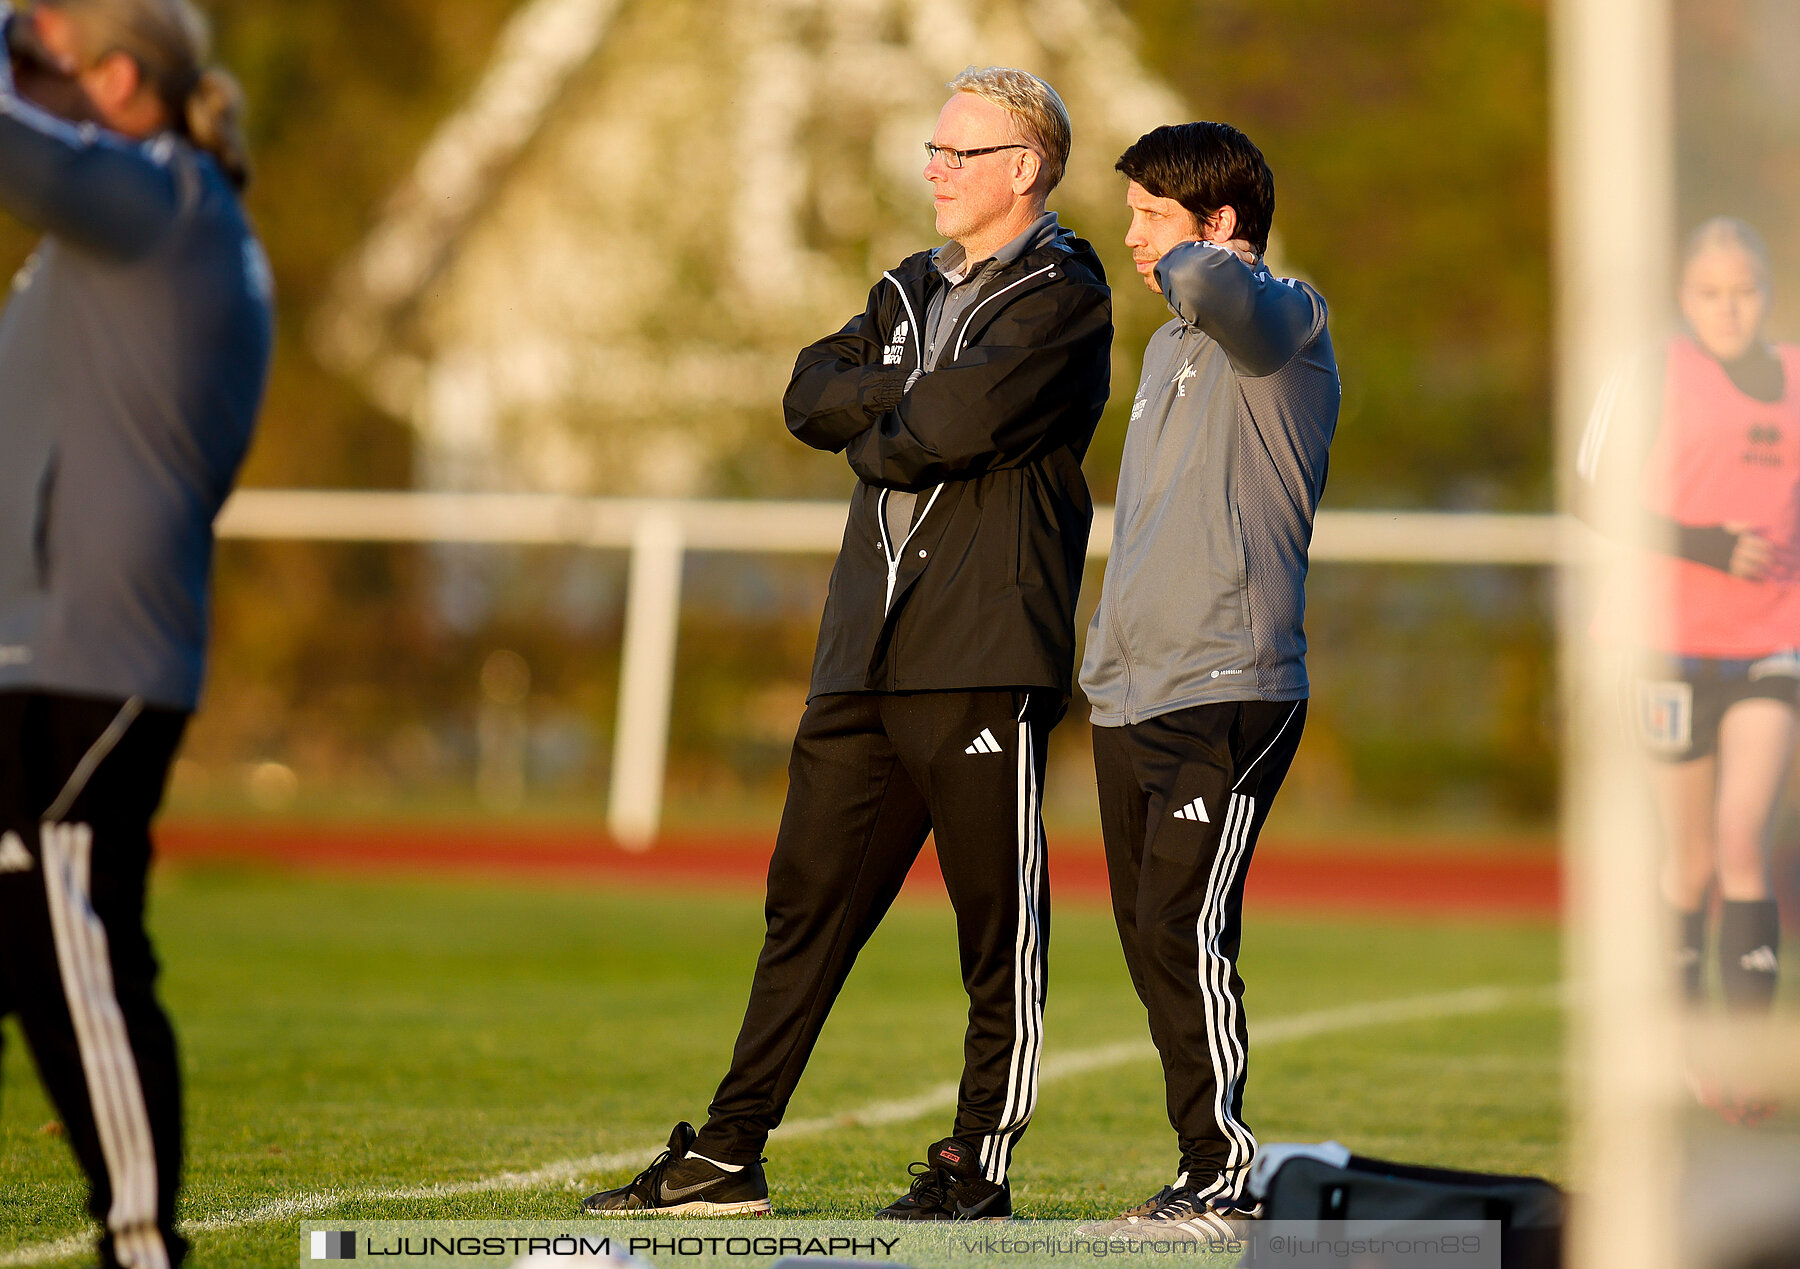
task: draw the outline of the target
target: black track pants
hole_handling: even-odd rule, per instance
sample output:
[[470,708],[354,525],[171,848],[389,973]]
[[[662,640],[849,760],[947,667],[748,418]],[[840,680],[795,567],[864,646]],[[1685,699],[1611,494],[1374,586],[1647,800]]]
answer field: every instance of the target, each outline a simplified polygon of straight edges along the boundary
[[862,947],[893,902],[928,833],[932,834],[957,922],[962,974],[970,1002],[955,1135],[978,1146],[986,1176],[998,1182],[1035,1106],[1045,986],[1048,892],[1039,802],[1046,736],[1064,708],[1050,693],[986,691],[817,696],[809,703],[794,743],[786,808],[769,870],[766,935],[733,1059],[695,1150],[724,1163],[754,1162],[785,1110],[832,1005]]
[[1093,728],[1093,749],[1114,914],[1132,981],[1148,1012],[1151,1033],[1164,1067],[1169,1118],[1179,1137],[1182,1170],[1192,1184],[1232,1200],[1240,1196],[1257,1143],[1242,1117],[1248,1041],[1238,967],[1244,882],[1258,834],[1291,763],[1304,725],[1306,702],[1234,702],[1188,708],[1129,726]]
[[182,1157],[180,1083],[174,1035],[153,991],[158,968],[143,922],[152,817],[160,798],[187,715],[125,702],[0,691],[0,1005],[18,1013],[42,1078],[90,1184],[89,1209],[103,1229],[100,1248],[104,1264],[160,1269],[180,1263],[187,1247],[173,1228]]

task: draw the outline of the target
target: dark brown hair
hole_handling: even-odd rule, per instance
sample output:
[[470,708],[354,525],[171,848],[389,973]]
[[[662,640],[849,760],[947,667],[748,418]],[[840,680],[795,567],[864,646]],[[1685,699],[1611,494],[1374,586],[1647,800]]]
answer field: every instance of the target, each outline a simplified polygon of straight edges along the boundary
[[1225,206],[1234,208],[1237,218],[1236,236],[1249,242],[1259,254],[1267,249],[1275,202],[1273,176],[1263,155],[1245,134],[1230,125],[1212,121],[1160,126],[1143,136],[1120,156],[1115,168],[1155,197],[1174,199],[1203,224]]

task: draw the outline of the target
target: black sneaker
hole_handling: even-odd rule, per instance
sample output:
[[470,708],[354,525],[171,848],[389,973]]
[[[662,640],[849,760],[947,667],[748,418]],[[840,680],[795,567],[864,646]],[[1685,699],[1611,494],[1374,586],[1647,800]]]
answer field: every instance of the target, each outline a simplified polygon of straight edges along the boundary
[[993,1183],[981,1175],[976,1150],[961,1139],[947,1138],[929,1147],[925,1163],[914,1163],[908,1168],[914,1178],[908,1193],[877,1213],[877,1220],[1001,1220],[1011,1218],[1010,1191],[1006,1183]]
[[1136,1237],[1170,1241],[1228,1241],[1238,1236],[1241,1223],[1262,1217],[1261,1204],[1219,1196],[1201,1197],[1202,1187],[1188,1185],[1185,1172],[1174,1185],[1166,1186],[1143,1203],[1121,1214],[1117,1219],[1080,1226],[1076,1232],[1089,1237]]
[[609,1217],[632,1217],[646,1215],[695,1216],[757,1215],[771,1213],[766,1181],[760,1161],[731,1172],[688,1154],[697,1134],[691,1125],[681,1121],[672,1131],[667,1149],[625,1186],[591,1195],[581,1204],[584,1213]]

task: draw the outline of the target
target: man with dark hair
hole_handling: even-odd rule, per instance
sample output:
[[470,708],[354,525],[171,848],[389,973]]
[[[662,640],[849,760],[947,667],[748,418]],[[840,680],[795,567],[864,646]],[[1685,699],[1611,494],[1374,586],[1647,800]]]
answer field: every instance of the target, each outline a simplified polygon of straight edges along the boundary
[[[1266,250],[1274,208],[1273,176],[1260,151],[1242,132],[1227,124],[1214,121],[1162,126],[1143,136],[1122,155],[1115,168],[1152,197],[1176,202],[1202,226],[1215,221],[1222,211],[1229,209],[1233,217],[1234,239],[1250,244],[1259,258]],[[1146,270],[1137,243],[1128,238],[1142,274]],[[1153,291],[1158,288],[1144,274]]]
[[1154,129],[1120,157],[1132,220],[1125,240],[1148,287],[1165,298],[1175,316],[1148,342],[1123,454],[1113,544],[1080,678],[1092,708],[1095,764],[1114,911],[1129,970],[1164,1066],[1168,1109],[1181,1149],[1177,1180],[1103,1230],[1149,1227],[1164,1236],[1229,1234],[1229,1219],[1258,1214],[1244,1188],[1256,1141],[1242,1119],[1247,1037],[1237,965],[1243,885],[1255,842],[1299,743],[1308,693],[1302,620],[1308,547],[1341,395],[1324,300],[1304,282],[1272,277],[1262,261],[1274,208],[1273,179],[1261,153],[1239,130],[1214,122]]
[[929,1146],[908,1191],[878,1215],[903,1220],[991,1219],[1011,1215],[1008,1161],[1035,1108],[1045,986],[1048,895],[1040,800],[1047,735],[1066,708],[1074,664],[1074,614],[1093,509],[1080,466],[1109,393],[1111,300],[1098,257],[1044,206],[1069,154],[1068,114],[1048,83],[1015,68],[970,69],[957,77],[926,152],[941,247],[908,256],[872,287],[865,312],[800,353],[784,403],[789,430],[806,445],[844,456],[858,478],[824,613],[807,707],[793,745],[787,801],[768,875],[767,933],[732,1060],[701,1130],[677,1123],[667,1151],[629,1183],[587,1198],[591,1214],[743,1215],[771,1210],[760,1153],[783,1114],[854,959],[894,900],[929,833],[955,913],[969,1012],[953,1133]]

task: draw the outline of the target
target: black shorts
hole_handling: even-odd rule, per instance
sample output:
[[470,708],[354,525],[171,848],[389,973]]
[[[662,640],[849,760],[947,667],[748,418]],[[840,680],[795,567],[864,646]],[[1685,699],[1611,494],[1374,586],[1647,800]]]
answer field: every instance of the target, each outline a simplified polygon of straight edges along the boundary
[[1800,703],[1800,650],[1787,650],[1756,659],[1723,659],[1659,656],[1640,665],[1630,681],[1630,706],[1636,734],[1647,751],[1656,759],[1679,763],[1711,756],[1717,752],[1720,725],[1726,712],[1739,701],[1770,698],[1793,707]]

